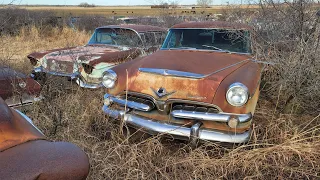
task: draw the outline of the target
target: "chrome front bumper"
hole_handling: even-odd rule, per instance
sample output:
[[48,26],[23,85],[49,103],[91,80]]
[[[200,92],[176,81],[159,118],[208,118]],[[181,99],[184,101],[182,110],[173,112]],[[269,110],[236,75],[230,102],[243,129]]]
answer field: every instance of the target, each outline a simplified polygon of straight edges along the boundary
[[[104,105],[103,108],[104,114],[112,118],[117,119],[121,119],[129,125],[137,129],[141,128],[145,131],[150,134],[167,134],[172,136],[178,139],[190,140],[192,142],[197,139],[211,141],[215,141],[231,143],[240,143],[247,142],[250,138],[251,132],[250,130],[243,133],[231,133],[218,131],[216,130],[201,128],[202,123],[196,120],[201,120],[198,114],[193,117],[189,114],[181,114],[184,112],[179,111],[180,115],[189,119],[194,119],[195,123],[191,127],[187,127],[171,123],[161,121],[157,121],[136,115],[126,112],[122,110],[118,110],[110,109],[108,105]],[[221,114],[217,113],[210,117],[207,117],[209,121],[224,122],[229,122],[227,121],[235,115],[232,114]],[[251,120],[251,114],[245,114],[238,117],[239,121],[243,122],[247,122]],[[105,97],[109,98],[111,103],[113,102],[123,106],[122,101],[114,97],[110,98],[110,95],[106,94]],[[134,104],[128,101],[127,104],[128,109],[133,109]],[[174,116],[174,111],[170,114]],[[201,114],[206,114],[205,112]]]
[[30,76],[34,79],[35,79],[37,73],[44,73],[57,76],[69,77],[70,79],[75,81],[79,86],[83,88],[96,89],[102,87],[102,84],[91,84],[82,80],[80,73],[77,72],[70,74],[56,72],[52,72],[46,71],[41,67],[36,67],[32,72]]
[[103,86],[102,84],[90,84],[83,81],[82,81],[80,77],[79,77],[75,80],[78,85],[83,88],[95,89],[99,88]]

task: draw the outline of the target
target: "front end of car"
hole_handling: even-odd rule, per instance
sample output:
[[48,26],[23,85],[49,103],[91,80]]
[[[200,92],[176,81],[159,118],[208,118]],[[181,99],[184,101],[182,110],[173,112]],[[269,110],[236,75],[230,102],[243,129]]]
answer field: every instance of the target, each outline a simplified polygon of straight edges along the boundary
[[[62,50],[54,51],[44,55],[37,58],[37,53],[32,54],[28,56],[30,63],[35,67],[31,73],[31,78],[40,82],[45,82],[48,76],[60,77],[65,80],[71,80],[77,83],[80,87],[94,89],[102,87],[101,81],[102,79],[102,73],[109,68],[114,66],[115,63],[108,63],[109,58],[103,56],[107,56],[104,51],[108,51],[109,54],[119,52],[119,48],[111,47],[78,47],[73,49],[67,50]],[[91,62],[95,60],[101,60],[102,62],[93,65]],[[83,54],[86,52],[92,52],[92,54],[88,55]],[[98,54],[100,53],[100,55],[95,55],[95,53]]]
[[[259,90],[258,86],[254,86],[242,80],[238,81],[236,77],[242,77],[237,73],[227,77],[221,72],[208,77],[204,77],[200,74],[163,69],[154,69],[140,68],[135,72],[125,72],[122,70],[128,67],[118,67],[105,72],[103,78],[103,85],[108,89],[108,93],[104,95],[104,99],[103,112],[107,117],[124,121],[128,125],[141,130],[150,134],[165,134],[177,139],[183,139],[195,144],[198,140],[209,141],[214,141],[230,143],[243,143],[248,141],[251,135],[252,119],[259,94]],[[245,62],[243,66],[250,67],[252,63]],[[259,79],[259,74],[252,73],[256,78]],[[259,83],[256,80],[252,83]]]
[[25,75],[10,68],[6,67],[2,67],[1,69],[0,67],[0,85],[1,83],[0,90],[0,97],[2,97],[10,107],[18,107],[32,104],[43,99],[40,93],[41,89],[41,87],[39,83],[31,78],[26,76]]

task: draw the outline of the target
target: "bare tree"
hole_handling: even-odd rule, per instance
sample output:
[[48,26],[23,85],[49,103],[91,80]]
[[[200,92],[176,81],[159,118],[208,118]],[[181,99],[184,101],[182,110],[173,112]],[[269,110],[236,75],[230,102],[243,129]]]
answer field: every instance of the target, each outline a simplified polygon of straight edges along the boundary
[[278,109],[284,112],[296,112],[307,111],[310,113],[320,113],[320,95],[319,91],[320,87],[320,78],[319,74],[320,70],[320,35],[320,16],[317,15],[317,11],[314,7],[315,3],[313,0],[294,0],[290,1],[286,0],[282,1],[272,0],[259,0],[259,8],[255,10],[231,6],[225,12],[223,16],[224,20],[251,24],[255,28],[253,48],[256,58],[274,64],[267,66],[267,71],[263,73],[262,87],[263,95],[272,101],[277,105]]
[[212,4],[213,2],[213,0],[197,0],[197,5],[201,6],[202,8],[206,8]]

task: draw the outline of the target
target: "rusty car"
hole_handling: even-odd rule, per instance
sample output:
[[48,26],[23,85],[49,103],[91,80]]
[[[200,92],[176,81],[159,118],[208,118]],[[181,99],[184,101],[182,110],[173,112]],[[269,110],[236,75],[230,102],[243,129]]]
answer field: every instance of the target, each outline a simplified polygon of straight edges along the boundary
[[70,47],[39,52],[32,53],[27,56],[34,68],[31,75],[35,80],[41,80],[45,79],[47,74],[66,77],[70,80],[74,80],[80,87],[89,88],[98,88],[102,86],[101,82],[104,71],[116,65],[154,52],[161,46],[167,32],[167,29],[155,26],[145,25],[110,25],[97,28],[89,41],[86,45],[78,47]]
[[1,167],[0,175],[1,179],[11,180],[22,179],[47,179],[45,180],[56,179],[85,180],[89,172],[90,165],[89,164],[89,160],[87,156],[80,148],[73,144],[65,142],[53,142],[47,139],[39,129],[33,124],[32,120],[20,111],[10,108],[0,96],[0,169]]
[[17,107],[31,104],[38,101],[42,99],[42,97],[40,93],[41,89],[41,87],[39,83],[28,76],[9,67],[5,66],[1,66],[0,69],[0,97],[5,100],[6,103],[11,107]]
[[148,56],[119,65],[106,71],[103,77],[103,84],[107,90],[104,99],[103,111],[107,117],[124,121],[128,125],[151,134],[166,134],[178,139],[190,140],[191,144],[206,141],[213,141],[231,143],[246,143],[250,138],[252,126],[252,119],[259,96],[259,88],[262,65],[255,59],[251,50],[252,27],[242,24],[218,21],[206,22],[186,22],[175,25],[171,28],[160,50]]

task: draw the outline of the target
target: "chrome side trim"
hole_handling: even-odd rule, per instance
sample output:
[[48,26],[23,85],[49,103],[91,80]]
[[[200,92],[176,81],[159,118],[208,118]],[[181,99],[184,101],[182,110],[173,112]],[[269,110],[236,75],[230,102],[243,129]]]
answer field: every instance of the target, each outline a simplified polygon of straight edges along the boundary
[[78,77],[80,73],[79,72],[71,73],[65,73],[57,72],[47,71],[41,66],[39,67],[37,67],[33,69],[32,73],[31,72],[31,77],[33,77],[33,75],[32,74],[35,73],[42,73],[40,72],[46,73],[52,75],[62,76],[69,77],[73,78],[73,79]]
[[206,75],[200,74],[199,74],[187,72],[173,70],[163,69],[147,68],[139,68],[140,73],[141,72],[145,72],[148,73],[157,74],[165,76],[172,76],[181,77],[194,78],[199,79],[205,76]]
[[19,114],[28,122],[37,130],[43,135],[44,135],[33,123],[31,119],[27,116],[18,110],[14,110]]
[[20,97],[17,97],[15,96],[5,100],[5,101],[9,107],[16,108],[24,106],[30,105],[36,102],[40,101],[45,98],[42,96],[37,97],[32,95],[24,94]]
[[169,76],[180,77],[189,78],[200,79],[205,78],[212,75],[227,69],[237,65],[243,63],[247,61],[251,61],[251,59],[247,59],[240,61],[236,63],[225,67],[215,71],[207,75],[194,73],[181,71],[171,70],[166,69],[148,68],[139,68],[139,71],[142,72],[156,74],[164,76]]
[[176,118],[194,119],[198,120],[213,121],[219,122],[223,122],[227,123],[231,117],[236,118],[238,119],[240,123],[244,123],[249,121],[253,118],[252,117],[251,113],[245,114],[237,114],[219,113],[211,113],[201,112],[191,111],[179,110],[175,110],[171,112],[171,115]]
[[110,101],[114,103],[118,104],[122,106],[127,106],[129,108],[138,110],[147,112],[153,109],[155,107],[151,107],[145,104],[132,101],[125,100],[114,97],[109,95],[110,94],[105,94],[104,96],[104,100],[105,99],[109,98]]
[[66,73],[55,72],[51,72],[45,71],[41,66],[37,68],[35,68],[31,74],[32,79],[33,78],[36,76],[32,73],[38,73],[42,72],[45,73],[52,75],[67,77],[69,77],[73,80],[75,80],[78,85],[83,88],[94,89],[95,89],[99,88],[103,86],[102,84],[90,84],[83,81],[80,77],[80,73],[79,72],[71,73],[72,74]]
[[[243,133],[231,133],[216,131],[215,130],[201,129],[200,124],[196,124],[190,128],[184,126],[167,123],[159,121],[155,121],[138,116],[128,113],[124,113],[124,111],[112,110],[104,104],[103,109],[104,113],[110,117],[117,119],[121,118],[129,125],[134,127],[138,129],[142,128],[142,130],[150,134],[167,134],[172,136],[178,139],[185,139],[192,140],[192,138],[197,138],[201,140],[215,141],[233,143],[241,143],[246,142],[249,140],[251,132],[247,131]],[[191,137],[196,136],[198,137]]]

